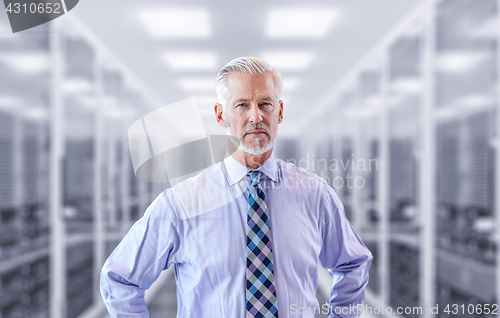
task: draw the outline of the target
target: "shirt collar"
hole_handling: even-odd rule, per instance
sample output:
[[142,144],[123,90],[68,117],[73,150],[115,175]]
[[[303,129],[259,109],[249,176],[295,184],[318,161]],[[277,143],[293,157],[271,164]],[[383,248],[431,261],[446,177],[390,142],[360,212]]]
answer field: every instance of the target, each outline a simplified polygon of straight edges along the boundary
[[[236,161],[232,156],[228,156],[228,157],[224,159],[224,164],[226,168],[228,178],[231,186],[235,184],[241,180],[251,169],[250,169]],[[259,170],[272,180],[272,181],[277,182],[278,180],[278,169],[277,160],[272,153],[268,160],[261,166],[254,170]]]

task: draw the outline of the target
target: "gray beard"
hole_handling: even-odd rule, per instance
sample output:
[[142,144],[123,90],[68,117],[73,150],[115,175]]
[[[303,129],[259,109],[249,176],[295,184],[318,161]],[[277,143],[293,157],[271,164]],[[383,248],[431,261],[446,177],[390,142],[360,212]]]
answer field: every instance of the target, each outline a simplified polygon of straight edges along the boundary
[[[230,138],[234,145],[236,147],[244,152],[254,155],[259,155],[263,154],[273,148],[275,143],[275,138],[271,138],[269,142],[266,146],[263,147],[260,145],[262,140],[260,137],[254,137],[253,142],[255,143],[255,147],[251,148],[244,144],[243,139],[244,138],[238,138],[238,144],[236,144],[233,140],[233,138]],[[224,114],[224,118],[226,125],[226,135],[231,136],[232,136],[229,122],[226,116]]]
[[275,138],[271,138],[267,145],[263,147],[260,145],[261,141],[261,137],[255,137],[253,140],[254,144],[255,142],[255,147],[251,148],[245,145],[242,139],[241,139],[237,148],[247,153],[254,155],[259,155],[264,153],[268,151],[273,147],[275,142]]

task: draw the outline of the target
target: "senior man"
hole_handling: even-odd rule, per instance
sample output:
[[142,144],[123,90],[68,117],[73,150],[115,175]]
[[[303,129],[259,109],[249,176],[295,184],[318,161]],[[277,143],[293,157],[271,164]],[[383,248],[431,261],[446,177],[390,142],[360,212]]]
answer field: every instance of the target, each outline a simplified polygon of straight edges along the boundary
[[[101,293],[111,317],[148,317],[144,294],[164,270],[173,265],[177,287],[178,309],[177,317],[187,318],[314,317],[320,308],[324,313],[325,305],[319,306],[316,296],[318,273],[318,260],[332,274],[333,282],[328,311],[328,317],[358,317],[362,312],[351,308],[362,306],[372,255],[359,238],[346,218],[343,206],[333,189],[320,177],[274,157],[273,150],[279,124],[283,121],[283,102],[280,98],[283,85],[281,73],[260,58],[237,58],[222,68],[216,80],[216,90],[219,101],[214,107],[216,120],[228,133],[237,138],[234,151],[219,164],[211,166],[198,175],[162,192],[150,205],[141,219],[136,222],[104,264],[101,275]],[[180,212],[181,201],[187,198],[179,193],[190,193],[191,206],[202,210],[187,215]],[[197,202],[212,202],[205,205]]]

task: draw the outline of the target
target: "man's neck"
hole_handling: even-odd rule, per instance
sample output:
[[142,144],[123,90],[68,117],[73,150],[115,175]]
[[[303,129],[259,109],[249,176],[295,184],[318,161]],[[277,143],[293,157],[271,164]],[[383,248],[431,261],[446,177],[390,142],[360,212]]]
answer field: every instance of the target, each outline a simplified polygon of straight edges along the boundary
[[273,149],[272,147],[271,149],[264,153],[259,155],[255,155],[244,152],[240,149],[237,150],[230,155],[239,163],[245,166],[250,169],[256,169],[264,164],[270,157],[272,153]]

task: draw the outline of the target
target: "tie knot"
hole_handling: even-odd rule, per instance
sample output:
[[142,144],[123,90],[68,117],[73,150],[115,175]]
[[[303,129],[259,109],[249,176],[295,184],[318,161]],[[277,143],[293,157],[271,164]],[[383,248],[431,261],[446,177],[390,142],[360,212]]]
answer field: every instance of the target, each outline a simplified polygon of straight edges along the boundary
[[250,177],[251,182],[252,186],[257,186],[260,182],[261,172],[259,171],[249,171],[248,174]]

